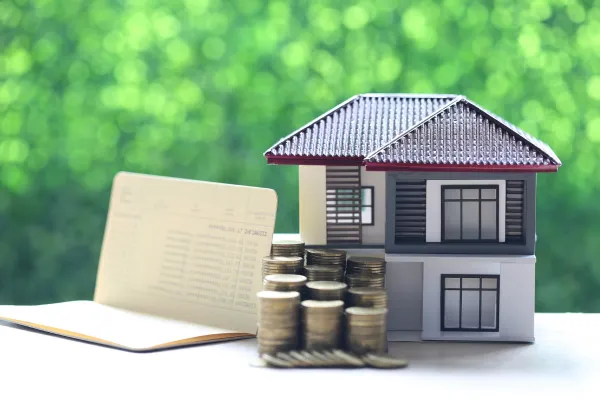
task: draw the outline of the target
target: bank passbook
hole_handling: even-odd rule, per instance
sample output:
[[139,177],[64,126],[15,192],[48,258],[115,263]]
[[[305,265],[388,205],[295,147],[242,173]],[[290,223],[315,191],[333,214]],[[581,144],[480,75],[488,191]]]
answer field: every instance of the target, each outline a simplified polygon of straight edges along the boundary
[[270,251],[274,229],[277,205],[277,193],[269,189],[119,172],[113,182],[93,301],[75,301],[33,306],[0,306],[0,320],[67,337],[133,351],[148,351],[189,345],[254,337],[257,329],[257,305],[256,294],[262,287],[261,261]]

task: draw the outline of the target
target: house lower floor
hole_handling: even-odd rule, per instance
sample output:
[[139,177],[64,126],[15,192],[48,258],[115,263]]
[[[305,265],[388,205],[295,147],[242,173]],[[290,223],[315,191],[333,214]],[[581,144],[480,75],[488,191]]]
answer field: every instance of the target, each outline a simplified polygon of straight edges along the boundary
[[535,284],[535,256],[513,255],[442,255],[386,254],[382,248],[341,249],[348,251],[348,256],[383,256],[386,260],[386,289],[388,293],[388,340],[393,341],[415,341],[425,340],[460,341],[534,342]]
[[534,342],[535,282],[535,256],[514,256],[408,255],[386,254],[386,289],[388,293],[388,334],[390,341],[417,339],[421,340]]

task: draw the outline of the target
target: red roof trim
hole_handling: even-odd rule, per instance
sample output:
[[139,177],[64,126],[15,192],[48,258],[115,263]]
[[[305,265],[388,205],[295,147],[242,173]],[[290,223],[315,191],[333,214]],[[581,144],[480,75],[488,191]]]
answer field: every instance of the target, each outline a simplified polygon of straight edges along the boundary
[[289,156],[267,155],[266,156],[268,164],[298,165],[317,165],[340,166],[352,166],[363,165],[364,158],[362,157],[325,156]]
[[473,172],[495,172],[499,171],[506,172],[557,172],[559,165],[468,165],[446,164],[421,164],[399,163],[376,163],[368,162],[365,164],[368,171],[425,171],[448,172],[456,172],[460,171]]

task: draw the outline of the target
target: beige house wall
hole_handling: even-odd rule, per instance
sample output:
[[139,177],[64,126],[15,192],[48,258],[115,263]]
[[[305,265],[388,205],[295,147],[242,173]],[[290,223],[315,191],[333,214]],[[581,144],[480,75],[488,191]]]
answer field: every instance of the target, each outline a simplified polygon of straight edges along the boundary
[[299,227],[301,237],[306,245],[326,245],[326,166],[319,166],[299,165]]
[[[326,224],[326,166],[319,166],[299,165],[299,223],[301,239],[308,245],[327,245]],[[362,229],[363,245],[385,245],[385,187],[386,181],[384,172],[367,172],[363,166],[361,172],[361,186],[372,186],[374,190],[374,225],[364,225]]]

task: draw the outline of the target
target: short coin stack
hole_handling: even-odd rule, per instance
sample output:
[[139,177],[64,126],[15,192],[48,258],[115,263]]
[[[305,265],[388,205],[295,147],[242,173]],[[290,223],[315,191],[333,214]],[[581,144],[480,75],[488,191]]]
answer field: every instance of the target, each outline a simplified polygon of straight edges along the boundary
[[258,348],[259,354],[272,354],[298,349],[300,297],[299,292],[288,292],[262,291],[257,293],[259,309],[258,316]]
[[287,240],[281,240],[272,242],[271,253],[272,256],[295,257],[301,257],[304,261],[305,255],[305,243],[301,241]]
[[359,287],[366,287],[385,288],[385,272],[386,266],[385,259],[376,257],[351,257],[347,259],[346,276],[346,282],[350,288]]
[[328,301],[305,300],[301,303],[302,315],[302,330],[303,348],[310,350],[319,350],[336,349],[340,348],[340,342],[342,331],[342,318],[344,306],[344,302],[340,300]]
[[264,278],[263,283],[263,290],[270,291],[278,291],[291,292],[295,291],[302,294],[304,292],[305,286],[307,280],[305,276],[293,274],[275,274],[273,275],[268,275]]
[[313,300],[344,300],[347,287],[347,285],[341,282],[323,281],[314,281],[306,283],[307,294],[307,298]]
[[345,309],[345,336],[346,348],[352,353],[361,355],[369,353],[385,353],[387,350],[387,336],[386,325],[387,309],[379,308],[352,307]]
[[263,280],[267,275],[280,274],[301,274],[303,265],[303,258],[299,257],[266,256],[262,260],[262,274]]
[[346,252],[342,250],[316,249],[306,249],[307,265],[335,266],[338,266],[344,268],[346,263]]
[[343,268],[340,266],[335,266],[331,265],[327,266],[317,265],[308,265],[304,268],[304,272],[306,276],[308,281],[334,281],[341,282],[343,278]]
[[385,289],[369,287],[356,287],[348,289],[346,296],[346,307],[354,307],[387,308],[387,293]]

